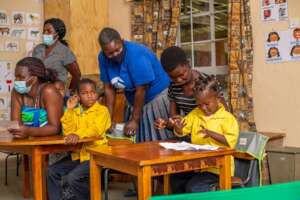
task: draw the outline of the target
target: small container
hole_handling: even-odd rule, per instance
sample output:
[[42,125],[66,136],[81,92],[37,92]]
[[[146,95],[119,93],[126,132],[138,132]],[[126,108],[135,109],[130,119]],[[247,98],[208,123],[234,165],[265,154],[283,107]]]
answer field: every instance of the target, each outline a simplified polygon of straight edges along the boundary
[[124,135],[124,131],[125,123],[117,123],[114,128],[111,134],[112,135],[116,137],[123,137]]

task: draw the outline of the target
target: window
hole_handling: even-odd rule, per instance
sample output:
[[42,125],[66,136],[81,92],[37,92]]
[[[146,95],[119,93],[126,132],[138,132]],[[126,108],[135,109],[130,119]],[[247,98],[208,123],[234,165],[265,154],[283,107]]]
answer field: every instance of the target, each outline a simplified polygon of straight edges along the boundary
[[177,44],[184,49],[188,57],[193,68],[200,70],[202,72],[210,74],[215,74],[222,84],[227,88],[226,79],[228,71],[227,62],[227,29],[228,24],[227,20],[228,4],[227,0],[181,0],[180,26],[178,31]]

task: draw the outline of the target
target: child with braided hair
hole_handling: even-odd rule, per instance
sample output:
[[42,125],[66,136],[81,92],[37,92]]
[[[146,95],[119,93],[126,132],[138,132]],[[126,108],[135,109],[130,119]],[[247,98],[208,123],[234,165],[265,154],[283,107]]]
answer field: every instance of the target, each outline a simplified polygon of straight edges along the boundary
[[[225,110],[224,106],[219,102],[218,93],[218,82],[213,76],[209,76],[204,79],[198,80],[195,84],[194,91],[194,95],[197,103],[197,107],[182,119],[171,119],[173,124],[175,134],[180,137],[188,135],[191,135],[191,142],[194,144],[206,144],[219,147],[225,147],[234,148],[238,138],[239,130],[237,121],[231,113]],[[173,193],[198,192],[202,192],[211,190],[211,185],[218,183],[219,177],[219,169],[215,168],[208,168],[210,169],[201,170],[201,172],[189,172],[171,176],[171,185]],[[232,175],[234,172],[234,165],[232,157],[231,171]]]

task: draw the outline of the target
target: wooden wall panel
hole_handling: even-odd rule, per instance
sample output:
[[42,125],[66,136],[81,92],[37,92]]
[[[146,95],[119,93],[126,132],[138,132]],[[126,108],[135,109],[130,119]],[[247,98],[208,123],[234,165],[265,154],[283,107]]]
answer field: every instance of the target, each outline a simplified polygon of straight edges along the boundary
[[59,18],[63,20],[66,25],[67,29],[67,33],[65,39],[68,40],[70,39],[70,28],[69,30],[70,24],[70,0],[44,0],[44,18],[45,20],[51,18]]
[[83,74],[88,74],[99,73],[98,66],[97,55],[98,57],[99,47],[97,39],[99,32],[102,28],[108,24],[108,5],[107,0],[71,0],[71,17],[70,15],[72,21],[71,26],[72,35],[71,36],[71,47],[76,53],[77,58],[80,63]]

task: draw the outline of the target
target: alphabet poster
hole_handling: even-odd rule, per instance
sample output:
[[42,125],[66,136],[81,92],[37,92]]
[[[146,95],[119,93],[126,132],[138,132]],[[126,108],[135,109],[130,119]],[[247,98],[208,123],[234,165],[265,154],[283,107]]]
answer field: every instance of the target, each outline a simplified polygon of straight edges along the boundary
[[265,34],[265,55],[266,63],[274,63],[290,61],[300,61],[300,28],[296,28],[294,29],[290,29],[283,31],[272,31],[268,33]]
[[287,0],[261,0],[261,17],[262,21],[278,21],[287,20],[288,18],[288,5]]

